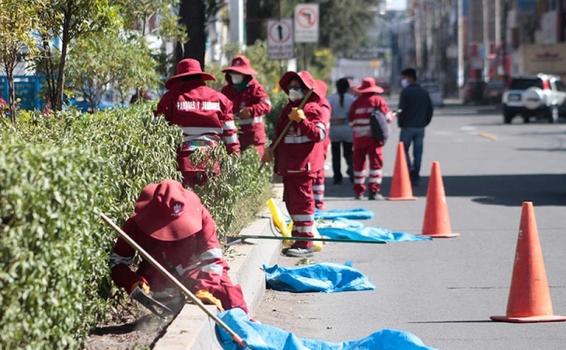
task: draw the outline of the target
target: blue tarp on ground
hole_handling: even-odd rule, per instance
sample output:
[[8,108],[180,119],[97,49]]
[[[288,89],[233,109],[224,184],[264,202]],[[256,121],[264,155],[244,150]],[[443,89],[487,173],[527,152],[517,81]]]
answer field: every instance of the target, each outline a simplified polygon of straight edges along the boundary
[[324,292],[328,293],[335,292],[373,290],[375,287],[364,274],[350,266],[346,265],[331,263],[318,263],[296,267],[284,267],[276,265],[270,266],[263,265],[266,276],[266,281],[269,288],[280,291],[299,292]]
[[[339,343],[334,343],[317,340],[299,338],[293,334],[275,327],[250,321],[247,315],[240,309],[232,309],[222,313],[218,316],[237,334],[248,344],[248,349],[255,350],[434,350],[434,348],[428,347],[416,336],[408,332],[390,329],[383,329],[361,339],[352,341],[346,341]],[[216,325],[217,338],[223,349],[228,350],[242,350],[231,339],[228,333]]]
[[366,209],[360,208],[356,208],[354,209],[343,209],[321,210],[316,209],[315,216],[315,220],[325,219],[330,220],[340,218],[356,220],[368,220],[374,218],[374,213]]
[[409,241],[414,241],[431,240],[431,237],[420,235],[415,235],[400,231],[392,231],[388,229],[379,227],[365,227],[358,222],[348,220],[338,219],[336,220],[323,222],[318,224],[317,228],[321,236],[333,239],[356,240],[366,240],[392,242]]

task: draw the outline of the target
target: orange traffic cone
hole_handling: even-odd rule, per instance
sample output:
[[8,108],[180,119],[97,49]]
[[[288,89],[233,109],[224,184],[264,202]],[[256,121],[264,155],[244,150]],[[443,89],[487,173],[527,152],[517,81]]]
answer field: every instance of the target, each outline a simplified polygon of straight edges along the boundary
[[491,319],[495,321],[523,323],[530,322],[566,321],[566,317],[553,315],[553,311],[544,264],[542,251],[539,239],[534,211],[532,202],[523,202],[521,220],[518,239],[506,314],[505,316],[492,316]]
[[404,147],[403,142],[399,142],[397,149],[397,153],[394,167],[394,171],[390,190],[388,200],[396,201],[407,200],[417,200],[413,195],[406,159]]
[[436,238],[449,238],[459,236],[460,234],[452,232],[443,183],[439,162],[435,161],[432,164],[432,168],[427,191],[427,198],[423,225],[422,234],[425,235]]

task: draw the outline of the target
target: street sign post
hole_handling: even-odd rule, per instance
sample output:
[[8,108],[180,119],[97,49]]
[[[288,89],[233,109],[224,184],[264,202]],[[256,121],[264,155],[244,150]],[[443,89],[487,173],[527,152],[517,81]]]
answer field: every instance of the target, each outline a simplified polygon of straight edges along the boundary
[[290,59],[294,57],[293,22],[290,18],[277,20],[273,19],[267,20],[267,34],[268,56],[272,59]]
[[319,39],[319,4],[310,4],[299,4],[295,7],[294,18],[294,26],[295,42],[300,43],[317,43]]

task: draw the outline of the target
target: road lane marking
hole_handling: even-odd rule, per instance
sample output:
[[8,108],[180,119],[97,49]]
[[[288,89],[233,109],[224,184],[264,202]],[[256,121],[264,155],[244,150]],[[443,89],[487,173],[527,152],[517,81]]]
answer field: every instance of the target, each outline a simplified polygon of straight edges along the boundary
[[482,137],[486,138],[493,141],[497,141],[497,136],[493,134],[484,132],[480,132],[478,135]]

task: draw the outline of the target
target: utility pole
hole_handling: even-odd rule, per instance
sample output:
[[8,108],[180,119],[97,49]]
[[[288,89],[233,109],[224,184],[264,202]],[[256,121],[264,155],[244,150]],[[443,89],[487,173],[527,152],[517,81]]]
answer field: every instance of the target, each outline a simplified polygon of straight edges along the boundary
[[458,52],[458,87],[461,88],[464,86],[465,70],[464,63],[465,47],[464,24],[464,0],[458,0]]
[[245,46],[244,33],[244,4],[243,0],[229,0],[230,24],[230,42],[238,44],[241,49]]
[[501,15],[502,13],[501,4],[501,0],[495,0],[495,47],[496,53],[497,75],[503,75],[503,61],[502,36],[502,19]]
[[483,77],[485,83],[489,80],[489,54],[490,50],[489,29],[489,0],[482,0],[482,9],[483,39],[484,55],[483,60]]
[[502,43],[501,41],[502,35],[501,29],[502,30],[501,24],[502,26],[501,19],[501,0],[494,0],[495,2],[495,44],[496,50],[500,50],[499,49]]

